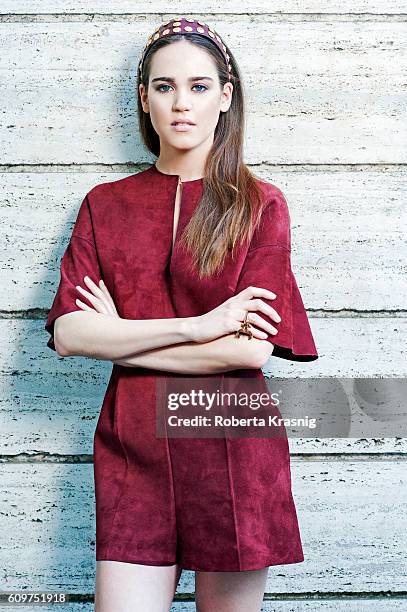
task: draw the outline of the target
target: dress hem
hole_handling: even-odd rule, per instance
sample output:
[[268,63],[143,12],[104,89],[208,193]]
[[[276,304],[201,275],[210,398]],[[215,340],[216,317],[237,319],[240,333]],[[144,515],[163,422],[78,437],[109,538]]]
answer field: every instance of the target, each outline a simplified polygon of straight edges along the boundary
[[254,566],[245,566],[238,569],[236,567],[230,568],[215,569],[212,567],[202,567],[204,566],[192,562],[170,561],[148,561],[140,559],[122,559],[123,555],[109,551],[109,554],[105,553],[101,553],[96,556],[96,561],[106,560],[137,564],[160,567],[167,566],[172,566],[176,564],[183,570],[209,572],[230,572],[253,571],[262,569],[278,565],[288,565],[302,562],[305,560],[303,556],[294,558],[287,560],[276,560],[273,558],[255,565]]

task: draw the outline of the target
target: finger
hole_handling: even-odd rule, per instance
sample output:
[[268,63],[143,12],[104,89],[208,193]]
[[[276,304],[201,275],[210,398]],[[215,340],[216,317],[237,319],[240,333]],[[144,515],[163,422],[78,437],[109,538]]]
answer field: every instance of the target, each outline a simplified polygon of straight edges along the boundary
[[108,314],[107,309],[107,307],[103,300],[100,299],[84,289],[81,286],[77,285],[76,288],[80,293],[86,297],[93,306],[96,311],[104,314]]
[[94,309],[83,302],[81,300],[77,299],[75,301],[78,306],[84,310],[91,311],[95,312],[94,311]]
[[103,280],[102,278],[99,282],[99,284],[100,288],[105,295],[115,314],[118,314],[117,311],[115,304],[108,289]]
[[[253,337],[259,339],[264,340],[268,338],[268,334],[260,330],[255,327],[251,326],[249,330],[252,334]],[[245,333],[242,332],[240,337],[245,336],[249,339],[249,336]]]
[[246,321],[250,324],[249,331],[254,335],[252,336],[259,339],[263,339],[263,340],[268,338],[269,334],[253,325],[254,323],[253,319],[254,313],[250,312],[246,310],[241,310],[238,319],[239,323],[243,322],[246,315],[247,315]]
[[89,276],[85,275],[83,279],[88,288],[97,296],[101,299],[104,295],[100,288],[98,286]]
[[[85,282],[90,289],[101,301],[104,305],[104,310],[102,311],[106,314],[117,314],[115,307],[112,307],[111,303],[108,298],[105,291],[102,290],[89,276],[85,276],[84,279]],[[107,292],[107,287],[106,290]]]
[[249,312],[247,320],[252,324],[257,325],[255,326],[259,327],[267,332],[267,335],[270,334],[274,335],[277,334],[278,330],[263,318],[259,315],[257,313]]
[[245,305],[248,311],[259,311],[270,317],[274,321],[278,323],[281,322],[281,318],[275,309],[259,298],[254,298],[256,299],[249,300]]
[[250,298],[255,297],[263,297],[267,299],[274,299],[278,296],[275,293],[265,288],[250,286],[245,289],[241,292],[243,293]]
[[250,327],[249,330],[255,338],[263,340],[265,340],[268,338],[268,334],[260,330],[259,330],[255,327]]

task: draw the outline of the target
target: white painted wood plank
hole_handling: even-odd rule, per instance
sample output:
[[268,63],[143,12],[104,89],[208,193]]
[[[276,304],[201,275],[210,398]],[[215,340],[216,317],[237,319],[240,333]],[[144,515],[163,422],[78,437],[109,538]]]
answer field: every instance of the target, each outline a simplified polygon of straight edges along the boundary
[[[394,318],[374,317],[370,318],[310,318],[311,324],[319,351],[320,358],[313,362],[303,363],[271,357],[264,370],[265,374],[276,376],[302,376],[306,378],[322,376],[365,377],[405,377],[407,368],[405,357],[406,318]],[[99,361],[86,358],[70,357],[64,359],[59,357],[47,347],[44,341],[49,337],[43,328],[43,322],[39,321],[29,324],[23,320],[1,320],[0,327],[6,336],[2,342],[3,351],[1,361],[4,373],[13,373],[31,369],[36,371],[37,367],[28,361],[41,357],[40,366],[44,376],[51,376],[55,385],[55,377],[66,372],[66,361],[80,360],[86,370],[96,368]],[[25,350],[27,354],[21,354],[21,347]],[[78,376],[84,376],[82,371]]]
[[[321,170],[279,171],[260,165],[251,168],[258,176],[278,186],[286,196],[290,210],[292,229],[292,264],[306,307],[311,310],[320,309],[335,311],[343,309],[376,311],[405,309],[407,302],[407,241],[403,229],[407,224],[407,208],[405,204],[405,175],[402,170],[366,170],[362,172]],[[148,167],[140,166],[129,173],[103,172],[80,173],[60,172],[3,172],[0,176],[0,221],[5,239],[0,246],[0,271],[2,278],[2,291],[0,295],[0,310],[17,311],[33,308],[50,308],[59,280],[60,260],[68,242],[81,200],[94,185],[119,179]]]
[[[0,320],[1,360],[0,428],[3,433],[2,452],[8,454],[23,453],[92,454],[93,435],[112,367],[110,362],[77,357],[61,358],[47,348],[45,342],[47,337],[41,321]],[[346,381],[345,377],[376,377],[390,376],[405,377],[405,334],[399,332],[405,328],[405,319],[380,319],[312,319],[312,325],[316,332],[321,358],[315,362],[303,364],[272,358],[263,369],[271,384],[274,377],[301,378],[322,377],[321,384],[326,377],[334,377],[326,383],[334,383],[337,376],[356,415],[357,407],[351,386],[352,380]],[[370,437],[394,436],[394,425],[385,421],[374,429],[375,435],[364,425],[360,428],[356,419],[351,431],[341,435],[350,436],[332,442],[332,430],[319,431],[307,439],[290,438],[292,452],[402,452],[406,450],[406,441],[389,439],[365,441]],[[342,341],[340,362],[334,357],[336,349],[332,345],[332,333],[330,328],[333,322],[339,325],[337,332]],[[370,337],[377,338],[371,347]],[[328,345],[327,351],[322,348],[325,341]],[[383,411],[389,409],[383,404]]]
[[[392,612],[404,611],[407,604],[407,600],[389,597],[385,599],[358,599],[356,596],[351,599],[345,598],[341,600],[333,598],[317,601],[312,596],[308,602],[302,598],[298,601],[291,599],[279,601],[274,600],[270,601],[265,601],[262,606],[261,612],[300,612],[324,610],[326,612],[340,612],[345,609],[348,612],[367,612],[371,611],[373,603],[374,609],[380,612],[389,612],[390,608]],[[64,611],[69,612],[94,612],[94,603],[79,603],[77,604],[68,604],[64,606]],[[196,607],[194,602],[185,602],[175,601],[172,606],[170,612],[196,612]],[[38,606],[34,607],[30,607],[24,606],[24,612],[38,612]],[[41,606],[41,611],[48,612],[54,612],[56,606],[48,607]],[[10,612],[19,612],[22,607],[14,608],[7,607]]]
[[[0,393],[0,429],[2,433],[0,451],[5,458],[20,454],[29,456],[34,455],[36,461],[47,461],[49,454],[54,455],[53,460],[64,459],[65,455],[82,456],[88,455],[92,460],[93,446],[93,436],[102,403],[106,383],[84,386],[84,395],[80,396],[80,391],[68,395],[62,385],[57,388],[57,395],[44,396],[35,389],[32,393],[16,390]],[[364,455],[377,455],[380,459],[387,460],[393,453],[407,454],[407,438],[377,437],[370,437],[370,432],[362,431],[360,438],[353,434],[340,438],[326,437],[327,433],[305,438],[289,437],[290,450],[293,455],[299,453],[305,456],[322,457],[327,453],[335,453],[338,460],[345,460],[353,453]],[[26,380],[25,374],[21,374],[21,381],[18,386],[23,387]],[[89,399],[85,394],[91,390],[93,397]],[[378,430],[385,430],[385,423]]]
[[[93,437],[102,402],[106,384],[89,385],[84,390],[84,395],[91,390],[94,397],[90,399],[77,393],[67,394],[62,386],[58,386],[57,395],[45,397],[35,389],[32,393],[22,391],[2,392],[0,398],[0,429],[2,433],[0,451],[5,458],[20,454],[34,455],[36,461],[47,461],[49,454],[54,455],[54,460],[64,460],[64,456],[89,456],[91,461],[93,450]],[[364,431],[359,438],[352,435],[348,437],[336,438],[319,435],[305,438],[289,437],[290,450],[293,456],[299,453],[307,457],[323,457],[327,453],[335,453],[339,462],[354,453],[362,455],[377,455],[379,459],[387,460],[393,453],[407,454],[407,438],[377,437],[368,437],[368,432]],[[24,386],[26,376],[22,374],[19,386]]]
[[333,318],[309,318],[320,358],[313,362],[295,365],[291,361],[275,358],[271,358],[264,369],[264,373],[276,376],[286,376],[289,372],[300,371],[309,377],[319,376],[364,377],[405,377],[407,368],[406,351],[406,318],[387,318],[376,317],[364,318],[353,317]]
[[[36,605],[22,604],[18,605],[8,604],[6,608],[7,612],[20,612],[22,609],[25,612],[38,612],[39,609],[42,612],[54,612],[59,609],[65,612],[94,612],[94,606],[93,602],[89,602],[77,603],[69,601],[59,606],[57,604],[51,605]],[[24,592],[28,597],[28,593],[34,593],[27,588]],[[54,597],[56,593],[62,593],[58,588],[53,591]],[[16,593],[16,589],[10,589],[9,593]],[[48,589],[46,592],[51,593]],[[20,594],[22,590],[17,593]]]
[[239,2],[235,0],[226,0],[220,4],[210,0],[206,0],[204,7],[199,0],[188,0],[188,2],[178,2],[176,7],[178,12],[169,14],[168,9],[168,3],[163,0],[155,0],[153,4],[149,5],[139,0],[71,0],[67,2],[60,0],[3,0],[0,9],[0,14],[44,14],[51,13],[69,15],[80,13],[126,14],[164,14],[164,21],[168,13],[168,19],[174,16],[182,16],[201,19],[211,22],[212,14],[228,15],[233,13],[258,14],[268,13],[285,14],[295,13],[326,14],[330,13],[345,14],[350,13],[349,18],[360,13],[389,15],[407,13],[404,0],[390,0],[384,5],[382,1],[376,0],[360,0],[353,2],[346,0],[340,3],[333,0],[326,0],[322,3],[316,0],[283,0],[268,2],[264,0],[257,0],[253,2]]
[[[306,561],[298,564],[273,566],[269,570],[267,593],[375,592],[405,590],[407,515],[405,511],[407,495],[405,462],[350,462],[342,465],[336,462],[307,463],[292,460],[293,489],[297,507]],[[33,589],[66,590],[70,592],[92,592],[95,566],[94,557],[94,526],[93,474],[91,465],[3,465],[1,469],[2,529],[2,547],[0,551],[0,562],[3,569],[2,590],[25,588],[29,585]],[[178,593],[194,593],[193,572],[187,571],[182,575]]]
[[[44,452],[62,454],[92,454],[92,438],[112,367],[110,362],[77,357],[60,358],[46,346],[47,335],[43,327],[43,321],[3,319],[0,323],[0,428],[3,433],[1,452],[8,454]],[[299,377],[303,378],[326,377],[406,377],[405,340],[406,319],[367,318],[355,319],[335,319],[313,318],[311,322],[321,357],[316,362],[303,363],[271,358],[263,370],[267,377]],[[361,447],[368,452],[386,452],[406,449],[406,445],[394,444],[394,440],[370,442],[365,448],[359,439],[353,444],[348,438],[331,445],[327,440],[292,441],[299,446],[298,452],[359,452]],[[368,432],[363,428],[353,438],[369,437]],[[316,438],[333,435],[330,431],[321,433]],[[379,437],[386,435],[384,425]],[[340,338],[340,347],[335,345]]]
[[[213,24],[229,44],[241,67],[248,101],[247,158],[250,163],[403,163],[407,160],[406,94],[404,80],[407,64],[407,40],[404,23],[393,21],[354,22],[344,21],[269,22],[259,18],[257,24],[239,16],[232,20],[213,20]],[[2,83],[6,105],[0,130],[1,163],[123,163],[136,159],[144,161],[147,154],[140,140],[136,124],[135,73],[141,49],[156,25],[156,18],[148,16],[135,23],[108,22],[76,23],[69,22],[5,23],[0,29]]]

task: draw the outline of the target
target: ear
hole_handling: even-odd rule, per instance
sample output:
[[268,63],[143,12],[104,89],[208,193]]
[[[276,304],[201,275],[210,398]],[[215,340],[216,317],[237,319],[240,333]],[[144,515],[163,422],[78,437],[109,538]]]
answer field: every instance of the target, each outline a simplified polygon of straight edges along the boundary
[[144,112],[147,113],[149,112],[148,96],[145,87],[143,83],[140,83],[139,88],[139,93],[141,101],[141,104]]
[[226,82],[223,87],[223,91],[221,99],[221,103],[220,110],[223,112],[227,111],[230,107],[232,99],[233,85],[231,82]]

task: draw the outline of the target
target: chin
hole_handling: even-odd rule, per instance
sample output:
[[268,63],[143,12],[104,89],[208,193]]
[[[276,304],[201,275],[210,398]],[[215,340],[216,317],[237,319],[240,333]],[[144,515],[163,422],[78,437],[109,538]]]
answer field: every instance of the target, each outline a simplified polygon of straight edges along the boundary
[[176,137],[174,138],[168,139],[167,142],[173,147],[182,150],[186,149],[190,149],[196,146],[200,141],[199,141],[195,139],[193,140],[187,137],[191,135],[184,134],[186,135],[182,135],[181,138]]

